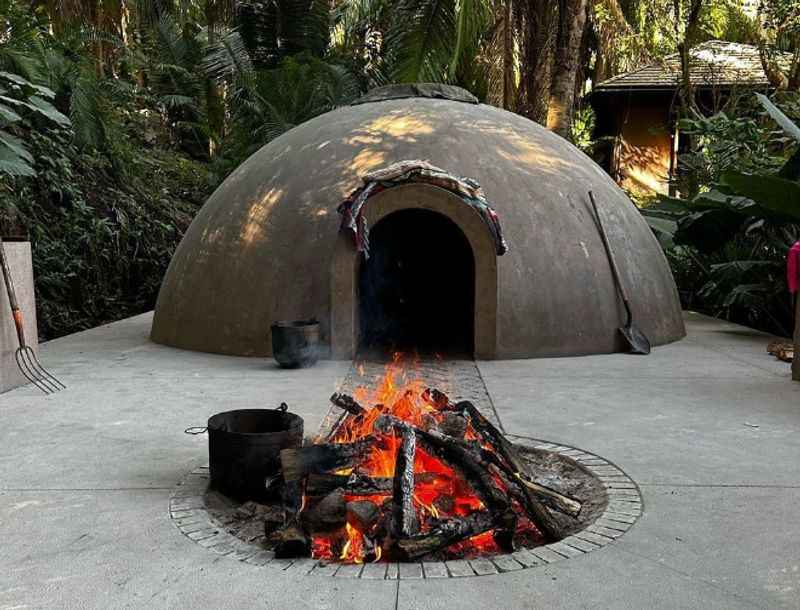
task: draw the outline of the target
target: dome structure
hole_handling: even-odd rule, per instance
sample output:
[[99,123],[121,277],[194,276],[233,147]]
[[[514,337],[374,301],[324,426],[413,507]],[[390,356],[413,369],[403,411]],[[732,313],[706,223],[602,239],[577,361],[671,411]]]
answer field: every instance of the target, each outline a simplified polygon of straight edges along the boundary
[[[633,203],[600,167],[570,143],[526,118],[489,105],[426,97],[402,97],[342,107],[297,126],[254,153],[217,188],[195,218],[174,255],[159,294],[152,330],[153,341],[185,349],[245,356],[271,355],[270,324],[279,319],[318,319],[326,353],[335,358],[353,358],[368,331],[373,299],[380,300],[369,283],[378,278],[384,291],[396,281],[419,296],[413,320],[389,306],[381,308],[385,331],[422,337],[449,323],[476,357],[488,359],[608,353],[622,349],[618,328],[625,315],[587,194],[592,190],[631,301],[634,318],[655,346],[676,340],[685,334],[675,283],[660,247]],[[357,252],[351,235],[341,231],[337,208],[367,173],[407,159],[423,159],[451,173],[477,180],[499,217],[509,250],[499,257],[492,236],[478,213],[452,192],[427,184],[405,184],[373,194],[363,212],[371,229],[370,260]]]

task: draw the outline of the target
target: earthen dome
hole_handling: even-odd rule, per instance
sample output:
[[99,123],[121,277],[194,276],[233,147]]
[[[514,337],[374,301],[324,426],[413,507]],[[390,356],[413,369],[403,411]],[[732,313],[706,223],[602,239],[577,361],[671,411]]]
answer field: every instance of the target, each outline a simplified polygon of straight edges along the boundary
[[685,336],[676,287],[661,248],[633,203],[600,167],[567,141],[523,117],[492,106],[440,99],[409,97],[342,107],[295,127],[254,153],[220,185],[197,215],[175,253],[161,287],[152,328],[153,341],[185,349],[236,355],[270,355],[270,322],[281,319],[319,319],[325,352],[336,358],[353,358],[359,346],[359,269],[364,263],[349,235],[341,233],[337,206],[361,181],[362,174],[402,160],[423,159],[454,174],[478,180],[499,217],[510,251],[498,257],[488,231],[476,212],[451,192],[429,185],[405,185],[383,191],[370,200],[364,211],[373,230],[406,209],[425,209],[443,216],[465,237],[473,254],[468,271],[474,279],[472,344],[475,356],[486,359],[609,353],[622,349],[618,329],[625,316],[587,195],[593,190],[632,302],[634,318],[656,346]]

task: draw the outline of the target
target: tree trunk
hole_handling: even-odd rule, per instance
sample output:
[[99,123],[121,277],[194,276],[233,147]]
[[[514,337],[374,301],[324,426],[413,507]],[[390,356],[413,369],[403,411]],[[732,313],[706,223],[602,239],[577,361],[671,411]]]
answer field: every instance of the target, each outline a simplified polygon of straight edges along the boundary
[[[218,142],[222,139],[225,121],[225,111],[222,87],[209,77],[206,81],[206,98],[209,133],[208,149],[209,157],[213,158],[217,152]],[[215,44],[217,39],[217,9],[215,1],[206,0],[206,15],[209,47]]]
[[587,0],[559,0],[559,20],[553,72],[548,106],[547,127],[564,138],[570,138],[571,122],[574,108],[576,75],[579,67],[581,42],[583,37],[587,13]]
[[[633,34],[632,28],[628,22],[618,0],[593,0],[594,10],[590,7],[590,13],[594,30],[596,34],[597,46],[593,77],[594,84],[598,84],[620,72],[620,37],[630,38]],[[640,58],[641,62],[647,58]]]
[[514,7],[516,29],[520,32],[520,79],[518,95],[517,111],[532,120],[543,123],[546,117],[547,101],[549,94],[550,78],[553,55],[553,45],[555,33],[556,4],[547,0],[520,0]]
[[503,108],[509,110],[513,108],[515,90],[514,73],[513,10],[512,0],[506,0],[504,8],[503,31]]
[[[680,103],[681,117],[690,117],[693,112],[698,112],[695,96],[695,89],[691,79],[691,50],[699,31],[699,21],[703,0],[691,0],[685,22],[683,39],[679,39],[677,47],[681,63],[681,84],[678,90]],[[687,197],[692,197],[700,190],[697,172],[689,171],[686,175]],[[681,136],[685,139],[685,148],[689,150],[696,150],[698,144],[690,134],[685,133]],[[674,0],[675,22],[677,30],[682,18],[681,11],[681,4],[679,0]]]

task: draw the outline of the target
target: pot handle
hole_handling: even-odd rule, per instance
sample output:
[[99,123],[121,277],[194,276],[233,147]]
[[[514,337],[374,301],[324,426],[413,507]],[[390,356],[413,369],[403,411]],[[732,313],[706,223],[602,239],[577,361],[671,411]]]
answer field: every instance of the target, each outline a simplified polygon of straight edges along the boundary
[[193,426],[184,430],[185,434],[193,435],[197,435],[205,433],[209,429],[205,426]]
[[282,402],[280,405],[276,410],[284,413],[288,411],[289,408],[287,404],[288,403]]

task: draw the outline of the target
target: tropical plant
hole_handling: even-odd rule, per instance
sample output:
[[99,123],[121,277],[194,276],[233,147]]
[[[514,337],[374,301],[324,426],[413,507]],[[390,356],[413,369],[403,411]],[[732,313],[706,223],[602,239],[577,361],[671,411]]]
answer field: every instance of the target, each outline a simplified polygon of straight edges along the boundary
[[238,30],[231,30],[208,53],[204,65],[208,74],[216,81],[227,85],[233,102],[230,143],[224,152],[226,166],[235,166],[255,150],[296,125],[336,107],[350,102],[362,93],[358,80],[346,65],[320,59],[308,51],[284,58],[276,67],[269,69],[257,69]]
[[[683,288],[684,304],[784,335],[791,334],[792,308],[787,289],[784,269],[786,252],[800,234],[800,174],[797,151],[779,167],[774,159],[756,161],[750,158],[751,154],[764,154],[768,148],[745,151],[743,162],[732,163],[723,143],[727,141],[727,137],[706,144],[716,162],[710,186],[689,199],[661,197],[657,203],[642,210],[678,273],[679,287]],[[800,142],[800,128],[765,97],[759,94],[758,99],[793,141]],[[717,116],[715,123],[726,121],[734,125],[721,131],[726,134],[750,132],[754,127],[746,122],[751,119],[729,119]],[[728,146],[738,152],[742,142],[730,142]],[[743,173],[738,167],[748,167],[756,173]],[[783,137],[778,140],[785,149]]]
[[36,171],[33,166],[34,160],[27,144],[20,137],[38,129],[55,127],[64,129],[70,127],[70,120],[53,106],[51,102],[55,96],[54,92],[46,87],[32,83],[22,76],[0,70],[0,172],[12,177],[23,176],[36,176]]

